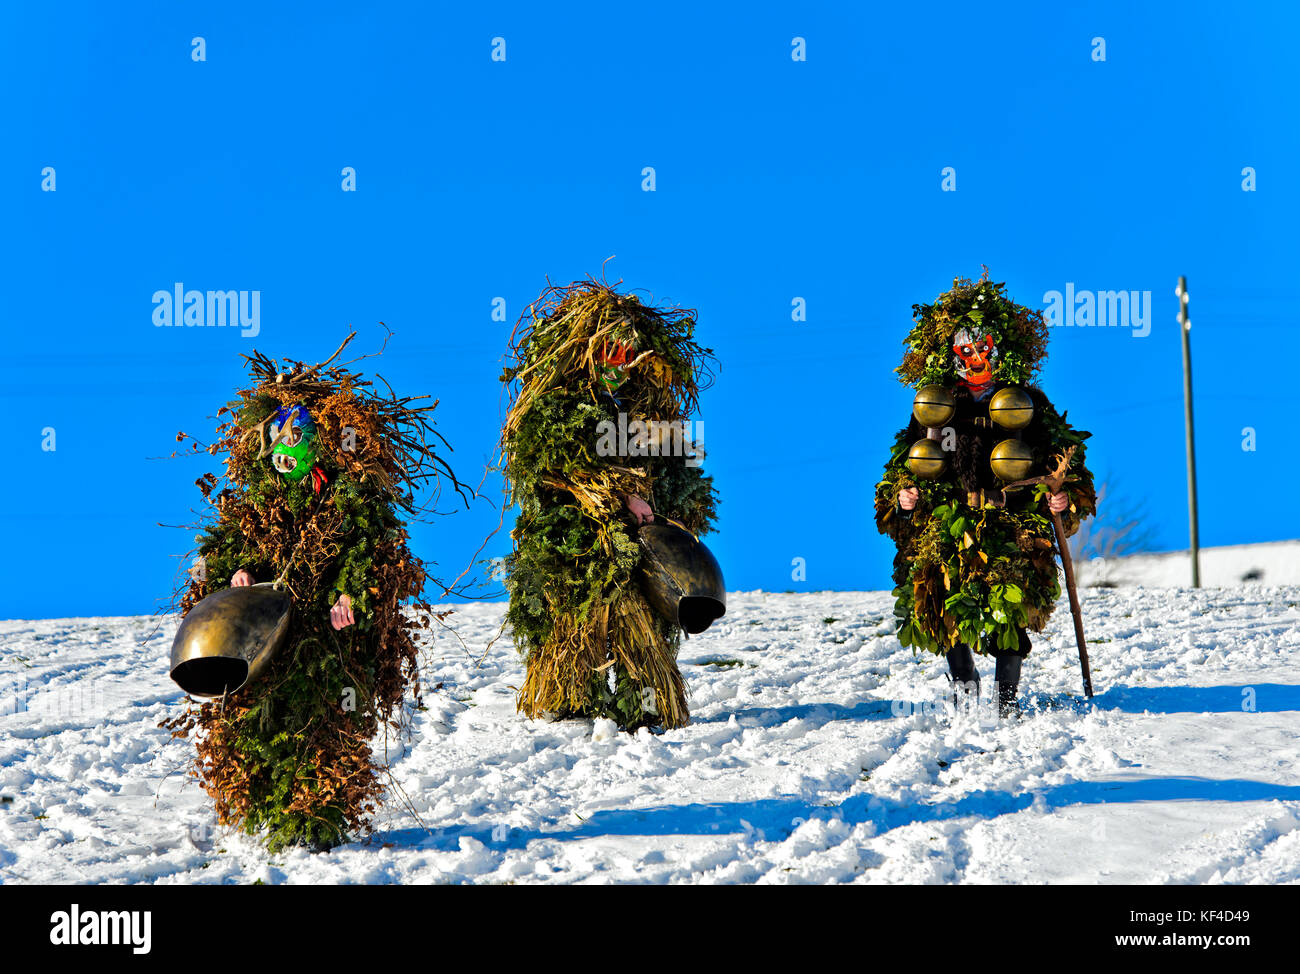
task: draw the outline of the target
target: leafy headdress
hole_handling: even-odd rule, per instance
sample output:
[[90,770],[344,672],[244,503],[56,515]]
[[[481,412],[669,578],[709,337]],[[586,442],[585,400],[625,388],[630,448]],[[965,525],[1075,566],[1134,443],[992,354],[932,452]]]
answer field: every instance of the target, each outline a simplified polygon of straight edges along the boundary
[[582,389],[594,401],[613,388],[629,414],[667,418],[694,414],[701,382],[707,382],[711,353],[691,341],[696,322],[694,311],[676,308],[660,308],[644,304],[635,293],[621,293],[603,282],[588,280],[549,288],[530,307],[513,336],[511,361],[502,377],[511,387],[512,401],[503,436],[510,437],[536,398],[556,389]]
[[913,305],[913,325],[904,341],[907,350],[896,372],[904,384],[917,387],[931,383],[951,388],[959,379],[953,351],[954,341],[962,330],[975,339],[987,334],[994,342],[993,381],[1018,385],[1026,384],[1040,369],[1047,356],[1048,330],[1041,311],[1017,304],[1006,296],[1005,282],[990,282],[987,267],[979,280],[955,278],[951,289],[937,297],[932,304]]

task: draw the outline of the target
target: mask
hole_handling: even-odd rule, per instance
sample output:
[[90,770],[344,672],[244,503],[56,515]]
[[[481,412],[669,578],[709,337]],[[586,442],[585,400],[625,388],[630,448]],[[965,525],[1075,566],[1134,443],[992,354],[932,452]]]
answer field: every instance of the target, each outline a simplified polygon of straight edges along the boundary
[[960,329],[953,338],[954,365],[958,374],[966,385],[974,391],[981,391],[992,382],[993,359],[996,351],[993,339],[986,334],[976,340],[964,329]]
[[302,479],[313,467],[317,458],[315,425],[305,407],[299,405],[280,409],[273,419],[269,430],[271,439],[275,444],[271,453],[272,465],[287,479],[295,482]]
[[627,368],[635,358],[635,350],[629,345],[614,343],[605,342],[597,356],[600,380],[608,390],[613,391],[623,384],[627,378]]

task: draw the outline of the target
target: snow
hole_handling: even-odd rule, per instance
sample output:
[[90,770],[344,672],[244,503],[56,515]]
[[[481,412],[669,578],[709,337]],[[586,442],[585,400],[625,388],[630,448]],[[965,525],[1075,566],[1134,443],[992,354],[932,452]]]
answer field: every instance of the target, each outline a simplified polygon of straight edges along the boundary
[[456,606],[457,635],[442,634],[425,648],[426,710],[412,714],[410,739],[386,742],[392,775],[390,801],[375,818],[375,834],[326,853],[267,853],[254,839],[215,825],[210,802],[187,772],[193,748],[157,727],[183,700],[165,672],[175,622],[133,618],[0,622],[0,882],[13,883],[849,883],[1300,883],[1300,785],[1294,770],[1300,736],[1300,586],[1237,585],[1227,588],[1092,587],[1082,594],[1097,697],[1084,705],[1068,607],[1063,602],[1025,665],[1025,720],[999,723],[986,708],[951,714],[942,661],[901,648],[894,636],[888,593],[731,594],[726,617],[681,651],[695,718],[689,727],[659,735],[617,733],[605,721],[529,722],[513,709],[523,670],[508,637],[496,641],[503,605]]
[[[1300,585],[1300,541],[1282,541],[1255,544],[1201,548],[1199,559],[1202,586],[1225,587],[1254,583],[1273,585]],[[1174,551],[1106,559],[1096,558],[1078,563],[1078,578],[1081,585],[1088,586],[1103,583],[1120,586],[1132,585],[1157,586],[1189,586],[1191,582],[1191,559],[1188,551]]]

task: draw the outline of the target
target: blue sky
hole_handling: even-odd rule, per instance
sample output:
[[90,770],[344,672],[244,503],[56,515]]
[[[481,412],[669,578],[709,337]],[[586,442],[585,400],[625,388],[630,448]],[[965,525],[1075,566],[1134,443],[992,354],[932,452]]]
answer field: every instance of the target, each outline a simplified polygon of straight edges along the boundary
[[[543,286],[601,272],[663,300],[699,309],[699,338],[720,356],[718,379],[701,400],[709,464],[723,499],[716,549],[732,589],[886,589],[893,547],[872,525],[869,501],[893,433],[907,419],[911,395],[893,376],[912,307],[987,264],[1018,301],[1040,307],[1050,289],[1151,291],[1152,327],[1144,339],[1128,328],[1056,329],[1041,385],[1078,426],[1092,430],[1090,464],[1146,509],[1159,548],[1186,546],[1187,527],[1176,277],[1191,281],[1203,545],[1300,538],[1300,512],[1278,489],[1296,469],[1291,438],[1297,154],[1293,6],[1239,12],[1219,4],[747,4],[732,13],[703,4],[378,4],[11,4],[0,21],[2,282],[6,359],[0,394],[10,432],[0,484],[0,618],[148,613],[167,597],[190,533],[157,526],[191,521],[201,460],[164,460],[181,428],[202,438],[241,379],[242,351],[320,361],[355,326],[361,352],[379,347],[382,319],[396,334],[376,368],[398,391],[439,396],[438,420],[461,478],[477,483],[493,456],[503,403],[498,376],[511,322]],[[261,291],[261,332],[154,327],[151,295],[180,281],[190,288]],[[415,550],[454,576],[500,516],[486,501],[414,531]],[[357,192],[341,192],[342,167],[356,168]],[[493,298],[505,298],[510,322],[491,320]],[[793,37],[806,38],[807,61],[791,60]],[[807,321],[791,321],[793,298],[806,299]],[[956,192],[941,191],[943,168],[956,169]],[[55,168],[56,192],[41,191],[43,168]],[[806,581],[791,580],[792,559],[806,559]],[[205,38],[206,61],[191,60],[193,37]],[[492,38],[505,38],[506,61],[492,61]],[[656,169],[656,191],[641,190],[645,166]],[[1256,169],[1257,191],[1241,190],[1246,166]],[[1105,62],[1093,61],[1093,37],[1105,38]],[[1255,451],[1242,450],[1244,428],[1255,429]],[[505,531],[484,552],[505,553]]]

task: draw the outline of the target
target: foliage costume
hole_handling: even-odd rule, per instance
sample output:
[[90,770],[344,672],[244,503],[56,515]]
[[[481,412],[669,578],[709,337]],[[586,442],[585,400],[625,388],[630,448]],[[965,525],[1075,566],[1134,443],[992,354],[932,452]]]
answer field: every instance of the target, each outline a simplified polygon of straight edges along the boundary
[[[432,447],[444,444],[429,416],[436,405],[376,392],[363,377],[329,361],[311,368],[287,359],[280,366],[255,351],[247,360],[251,384],[217,414],[225,420],[207,454],[225,456],[224,478],[209,473],[196,482],[214,511],[199,537],[199,563],[179,603],[183,614],[245,570],[259,583],[275,581],[286,588],[293,602],[287,638],[260,678],[223,697],[199,704],[190,699],[185,713],[166,723],[177,737],[192,736],[197,749],[195,773],[215,802],[219,821],[264,834],[271,850],[297,844],[328,849],[362,828],[384,793],[383,767],[376,762],[370,745],[380,727],[400,731],[407,691],[419,702],[416,634],[437,618],[421,596],[427,575],[423,563],[409,552],[403,517],[428,511],[415,500],[417,491],[436,497],[445,476],[464,498],[462,487]],[[328,616],[341,594],[349,596],[354,624],[335,629]]]
[[[939,430],[922,424],[915,416],[898,435],[875,495],[876,524],[898,544],[893,573],[900,642],[947,656],[955,682],[967,684],[978,680],[970,650],[998,658],[998,681],[1004,705],[1013,702],[1020,661],[1030,650],[1027,630],[1042,631],[1060,594],[1053,527],[1045,502],[1050,489],[1040,484],[1017,485],[1018,480],[1063,469],[1069,506],[1061,516],[1068,537],[1097,508],[1092,476],[1085,464],[1085,432],[1074,430],[1040,390],[1028,383],[1046,358],[1047,327],[1040,312],[1015,304],[1004,295],[1005,284],[989,282],[986,271],[979,281],[959,279],[931,305],[916,305],[902,365],[896,370],[906,385],[949,390],[956,410]],[[1007,387],[1020,387],[1032,403],[1032,421],[1014,433],[993,420],[989,405]],[[1033,462],[1019,477],[998,477],[990,461],[996,446],[1006,439],[1017,439]],[[946,458],[942,474],[931,477],[918,476],[908,458],[914,444],[926,438],[939,440]],[[916,488],[921,494],[914,510],[905,512],[897,499],[904,488]]]
[[602,283],[591,280],[547,289],[517,324],[503,378],[509,390],[509,408],[500,444],[509,500],[520,507],[505,571],[510,600],[506,621],[526,662],[526,676],[518,695],[518,709],[529,717],[610,717],[626,730],[642,726],[682,727],[689,720],[684,681],[675,661],[681,635],[677,625],[653,613],[635,579],[642,556],[626,500],[629,495],[647,500],[658,518],[670,517],[699,536],[714,520],[716,499],[711,479],[698,468],[703,452],[684,432],[712,356],[693,342],[694,312],[656,308]]

